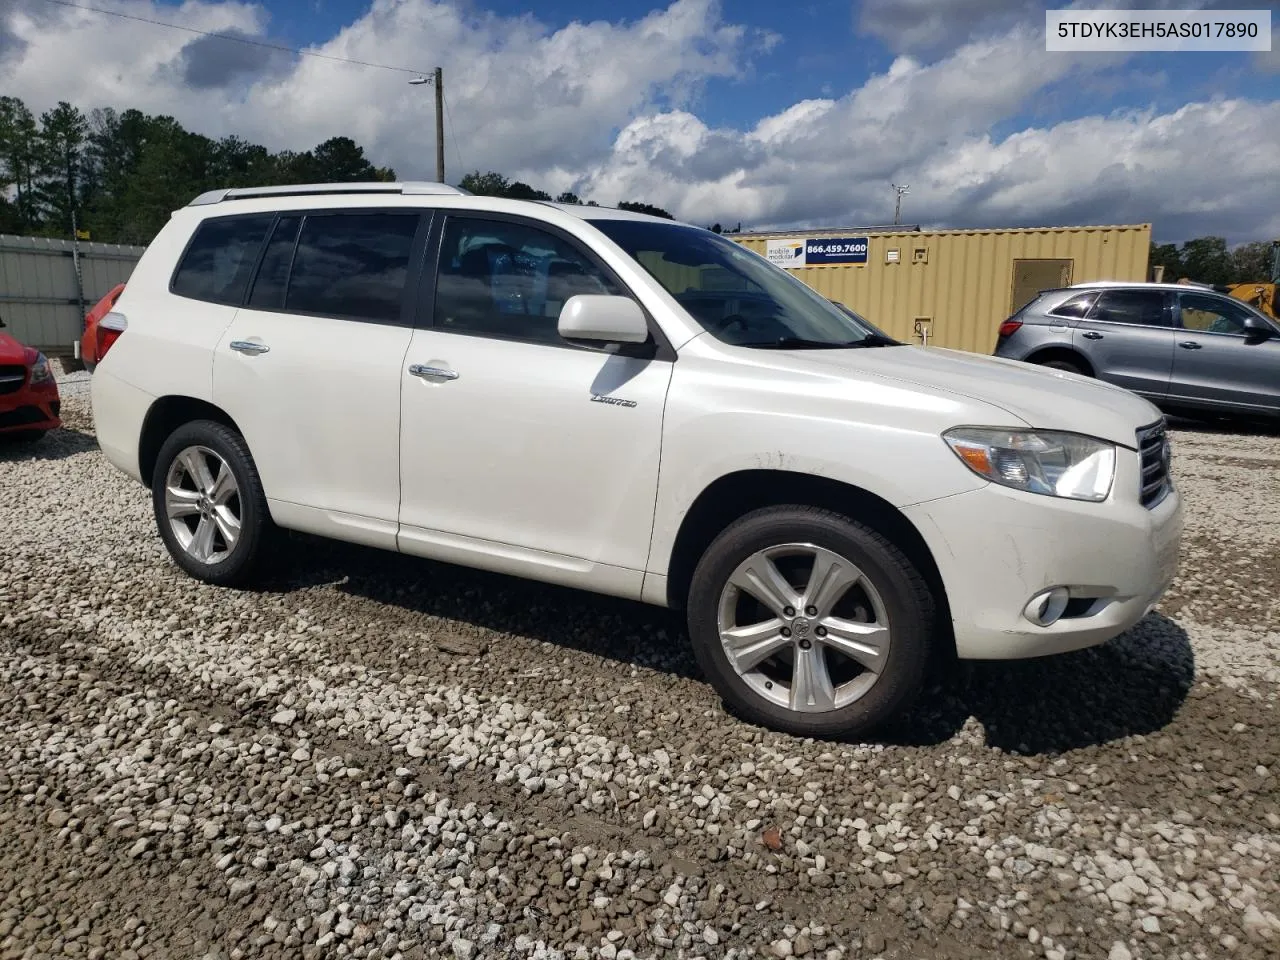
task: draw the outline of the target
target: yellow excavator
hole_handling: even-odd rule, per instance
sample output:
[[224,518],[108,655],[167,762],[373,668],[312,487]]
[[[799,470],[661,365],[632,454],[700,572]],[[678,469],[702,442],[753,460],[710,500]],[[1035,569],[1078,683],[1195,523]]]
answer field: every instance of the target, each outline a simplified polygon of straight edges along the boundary
[[1272,255],[1269,279],[1262,281],[1249,281],[1214,287],[1219,291],[1249,304],[1270,317],[1280,319],[1280,257],[1280,239],[1272,242]]

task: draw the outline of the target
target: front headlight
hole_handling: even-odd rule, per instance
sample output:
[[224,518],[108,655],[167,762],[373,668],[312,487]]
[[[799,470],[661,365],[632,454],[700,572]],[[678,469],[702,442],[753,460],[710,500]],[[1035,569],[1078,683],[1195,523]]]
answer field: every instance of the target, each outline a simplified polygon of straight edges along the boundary
[[32,385],[52,380],[53,377],[48,360],[42,353],[37,353],[34,361],[32,365],[32,371],[30,381]]
[[1038,430],[1011,430],[1006,428],[960,427],[944,432],[943,437],[956,455],[974,472],[992,482],[1033,493],[1096,502],[1106,500],[1115,477],[1116,449],[1115,444],[1076,434]]

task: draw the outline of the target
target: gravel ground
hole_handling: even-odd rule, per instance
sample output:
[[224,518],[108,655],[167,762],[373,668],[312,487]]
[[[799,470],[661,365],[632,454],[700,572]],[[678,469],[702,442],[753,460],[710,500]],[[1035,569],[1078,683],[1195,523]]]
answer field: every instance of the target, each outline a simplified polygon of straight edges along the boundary
[[286,548],[266,589],[239,593],[204,587],[176,573],[154,532],[146,493],[106,464],[93,439],[83,373],[64,381],[65,427],[31,450],[0,450],[0,958],[483,957],[840,957],[1250,958],[1280,953],[1280,726],[1280,435],[1179,428],[1174,464],[1190,515],[1180,578],[1162,606],[1129,634],[1099,649],[1033,663],[962,665],[880,743],[816,743],[762,731],[729,718],[698,674],[672,615],[646,607],[300,537]]

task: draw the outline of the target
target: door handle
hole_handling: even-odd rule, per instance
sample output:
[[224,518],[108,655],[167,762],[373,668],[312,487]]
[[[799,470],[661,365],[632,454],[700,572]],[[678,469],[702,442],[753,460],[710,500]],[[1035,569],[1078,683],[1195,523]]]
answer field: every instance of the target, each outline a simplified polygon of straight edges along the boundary
[[1095,331],[1087,331],[1081,334],[1085,338],[1093,340],[1099,340],[1103,338],[1103,334]]
[[256,355],[268,352],[270,348],[265,344],[258,342],[242,340],[235,340],[230,342],[229,346],[231,350],[244,354],[251,355]]
[[1198,342],[1192,341],[1183,341],[1179,343],[1180,348],[1191,350],[1197,350],[1202,348]]
[[447,380],[456,380],[459,376],[458,372],[445,368],[437,367],[420,364],[411,364],[408,369],[411,375],[423,378],[433,378]]

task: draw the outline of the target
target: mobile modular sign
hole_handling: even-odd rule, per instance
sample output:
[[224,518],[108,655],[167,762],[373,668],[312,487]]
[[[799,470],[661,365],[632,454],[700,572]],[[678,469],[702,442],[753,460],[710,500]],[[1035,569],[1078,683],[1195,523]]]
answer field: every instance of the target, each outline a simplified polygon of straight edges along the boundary
[[843,264],[865,264],[868,260],[869,240],[865,237],[844,237],[840,238],[772,239],[767,241],[766,257],[771,262],[783,267],[795,267]]

